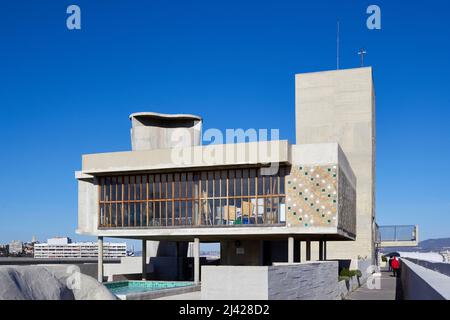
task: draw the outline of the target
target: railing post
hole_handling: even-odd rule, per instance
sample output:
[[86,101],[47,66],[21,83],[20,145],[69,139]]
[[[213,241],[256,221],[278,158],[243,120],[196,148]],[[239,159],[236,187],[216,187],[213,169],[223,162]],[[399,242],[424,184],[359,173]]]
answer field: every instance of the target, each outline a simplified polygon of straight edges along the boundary
[[194,283],[199,285],[200,281],[200,242],[199,238],[194,238]]
[[98,237],[98,280],[101,284],[103,281],[103,237]]

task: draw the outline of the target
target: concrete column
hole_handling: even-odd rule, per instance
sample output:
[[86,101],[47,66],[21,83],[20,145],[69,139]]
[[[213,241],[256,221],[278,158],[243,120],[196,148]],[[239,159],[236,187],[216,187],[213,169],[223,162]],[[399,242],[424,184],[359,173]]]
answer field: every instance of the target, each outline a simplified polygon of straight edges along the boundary
[[288,263],[292,264],[293,262],[294,264],[294,237],[289,237],[288,240]]
[[144,240],[142,240],[142,280],[146,280],[147,278],[147,242],[144,238]]
[[308,238],[308,240],[306,240],[306,261],[310,261],[311,259],[311,242]]
[[103,281],[103,276],[104,272],[103,267],[103,237],[98,237],[98,280],[101,284]]
[[299,249],[298,247],[299,253],[299,261],[301,264],[302,260],[302,254],[301,245],[301,241],[297,242],[299,243]]
[[324,254],[323,249],[323,240],[320,240],[319,243],[319,261],[323,261],[324,260],[323,258]]
[[194,282],[195,284],[199,284],[200,282],[200,242],[199,238],[194,238]]
[[327,241],[324,241],[323,246],[323,260],[327,260]]

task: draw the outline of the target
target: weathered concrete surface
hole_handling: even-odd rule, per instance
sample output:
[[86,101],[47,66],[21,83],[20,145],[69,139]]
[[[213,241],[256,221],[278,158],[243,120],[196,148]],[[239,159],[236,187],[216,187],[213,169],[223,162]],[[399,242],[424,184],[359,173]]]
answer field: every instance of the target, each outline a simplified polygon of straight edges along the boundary
[[272,266],[206,266],[202,267],[202,285],[201,294],[202,300],[323,300],[329,300],[340,299],[338,287],[338,262],[334,261],[328,261],[324,262],[315,262],[296,264],[279,264]]
[[408,259],[401,259],[401,273],[400,273],[402,293],[402,298],[406,300],[450,300],[450,277],[441,273],[424,267],[407,260]]
[[[338,143],[347,157],[348,161],[356,176],[357,183],[356,228],[356,241],[343,243],[328,243],[328,259],[346,259],[350,258],[355,261],[366,257],[374,261],[375,181],[375,146],[376,142],[375,125],[375,94],[372,77],[372,67],[364,68],[297,74],[295,87],[296,93],[296,144],[328,143],[333,142]],[[313,246],[313,258],[317,257],[316,246]]]
[[[415,264],[419,265],[427,269],[435,271],[450,277],[450,263],[440,262],[434,262],[416,259],[414,258],[406,258],[409,262],[410,261]],[[403,259],[401,260],[405,260],[405,258],[401,258]]]
[[80,273],[74,273],[77,267],[69,264],[64,266],[0,266],[0,300],[115,300],[115,297],[108,289],[91,277]]
[[131,113],[130,118],[132,123],[131,136],[132,150],[146,150],[172,148],[174,147],[200,145],[202,132],[202,118],[198,116],[185,114],[164,114],[152,112]]
[[315,262],[299,264],[271,266],[268,273],[269,283],[269,293],[268,291],[269,300],[334,300],[339,298],[337,294],[337,288],[338,262],[332,261],[328,262]]

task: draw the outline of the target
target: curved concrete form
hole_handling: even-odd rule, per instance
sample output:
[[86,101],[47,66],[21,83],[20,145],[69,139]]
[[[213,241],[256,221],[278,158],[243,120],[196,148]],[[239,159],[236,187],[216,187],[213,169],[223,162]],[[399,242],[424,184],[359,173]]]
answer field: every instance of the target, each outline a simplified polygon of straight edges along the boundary
[[132,151],[144,150],[165,149],[179,147],[184,147],[197,146],[201,144],[202,122],[202,118],[196,115],[184,114],[166,114],[151,112],[138,112],[130,115],[129,117],[132,123],[131,133]]
[[0,300],[115,300],[116,298],[105,286],[98,282],[93,278],[79,272],[77,266],[73,265],[39,265],[41,266],[32,265],[30,266],[0,266]]

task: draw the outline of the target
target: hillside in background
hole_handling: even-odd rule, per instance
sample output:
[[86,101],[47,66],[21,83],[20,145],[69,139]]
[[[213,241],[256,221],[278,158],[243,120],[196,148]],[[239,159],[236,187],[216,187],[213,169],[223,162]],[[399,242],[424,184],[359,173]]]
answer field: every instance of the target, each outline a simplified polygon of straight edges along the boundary
[[429,239],[422,241],[419,242],[418,246],[414,247],[393,247],[383,248],[382,251],[383,252],[402,251],[406,252],[417,251],[422,251],[426,252],[431,251],[437,251],[446,250],[446,249],[450,250],[450,238],[439,238],[437,239]]

